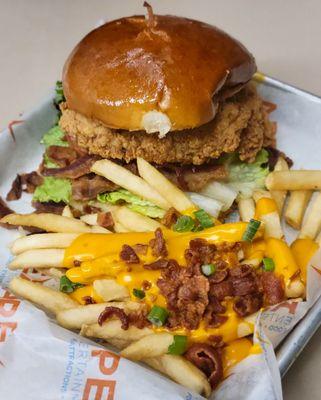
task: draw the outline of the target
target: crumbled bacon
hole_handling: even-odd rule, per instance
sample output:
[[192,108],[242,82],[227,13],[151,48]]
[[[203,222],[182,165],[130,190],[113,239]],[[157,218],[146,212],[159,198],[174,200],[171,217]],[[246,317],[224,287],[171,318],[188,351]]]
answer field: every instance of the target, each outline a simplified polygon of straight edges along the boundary
[[148,251],[148,245],[144,244],[142,244],[138,243],[133,246],[133,248],[137,254],[144,255],[146,255]]
[[66,178],[75,179],[90,173],[90,169],[94,162],[98,160],[98,157],[89,155],[84,156],[76,159],[70,163],[70,164],[60,168],[43,168],[42,175],[47,176],[53,176],[61,178]]
[[210,283],[219,283],[223,281],[228,278],[229,273],[229,269],[223,269],[221,270],[217,270],[209,277]]
[[49,158],[55,162],[61,167],[64,167],[70,164],[77,159],[77,152],[71,147],[65,147],[53,145],[47,148],[46,153]]
[[207,323],[207,326],[211,328],[217,328],[220,326],[228,320],[228,317],[223,315],[219,315],[214,313],[209,313],[211,314],[205,314],[205,319]]
[[140,260],[139,258],[132,247],[126,244],[124,244],[120,252],[120,259],[124,261],[128,264],[136,264],[140,262]]
[[82,298],[82,299],[85,303],[85,305],[94,304],[96,303],[94,299],[90,296],[85,296],[83,297]]
[[145,279],[142,283],[142,288],[145,292],[146,291],[150,289],[152,285],[150,284],[152,283],[146,280]]
[[167,228],[171,228],[173,224],[175,224],[180,215],[180,213],[175,210],[176,209],[172,207],[168,209],[164,216],[161,220],[161,223],[167,227]]
[[53,213],[59,215],[61,215],[63,210],[65,206],[65,203],[61,202],[60,203],[56,203],[52,201],[48,202],[38,202],[34,201],[33,200],[32,205],[36,210],[36,212],[43,213]]
[[118,186],[106,179],[100,176],[93,174],[88,174],[76,179],[72,179],[72,198],[75,200],[85,201],[87,200],[96,199],[97,195],[104,192],[117,190]]
[[165,259],[159,259],[153,262],[148,264],[144,264],[143,267],[148,270],[158,270],[162,269],[167,268],[170,262],[169,260]]
[[223,370],[222,361],[219,353],[217,349],[212,346],[205,344],[198,343],[192,345],[185,354],[185,357],[191,362],[198,368],[205,373],[206,377],[207,376],[212,388],[216,387],[223,377]]
[[278,303],[282,301],[285,297],[283,283],[280,278],[276,276],[273,272],[263,272],[261,277],[261,281],[263,289],[265,303],[269,305],[273,305]]
[[108,228],[112,228],[114,225],[114,221],[111,212],[99,212],[97,218],[97,224],[101,226],[108,229]]
[[263,297],[261,293],[256,293],[258,294],[254,294],[242,296],[236,299],[234,303],[233,308],[238,315],[242,317],[244,317],[254,313],[260,309],[262,307],[263,303]]
[[129,326],[130,325],[132,325],[138,328],[138,329],[142,329],[151,325],[147,318],[148,312],[147,308],[144,307],[136,311],[131,311],[128,315]]
[[111,318],[113,317],[118,318],[121,322],[121,328],[126,331],[129,327],[129,319],[124,310],[116,307],[110,306],[111,307],[106,307],[101,313],[98,318],[98,323],[101,327],[106,320]]
[[225,297],[234,295],[233,294],[233,288],[232,283],[228,280],[226,280],[219,283],[215,283],[210,285],[210,293],[211,295],[216,297],[220,301],[224,299]]
[[22,192],[22,185],[21,178],[19,174],[18,173],[12,184],[11,188],[6,197],[6,200],[9,201],[17,200],[21,198]]
[[32,193],[35,191],[36,187],[42,184],[43,182],[43,178],[35,171],[31,171],[33,172],[22,174],[20,175],[22,184],[22,190],[28,193]]
[[152,255],[156,257],[166,257],[168,254],[164,237],[161,228],[157,228],[155,231],[155,238],[150,241],[150,246],[152,250]]

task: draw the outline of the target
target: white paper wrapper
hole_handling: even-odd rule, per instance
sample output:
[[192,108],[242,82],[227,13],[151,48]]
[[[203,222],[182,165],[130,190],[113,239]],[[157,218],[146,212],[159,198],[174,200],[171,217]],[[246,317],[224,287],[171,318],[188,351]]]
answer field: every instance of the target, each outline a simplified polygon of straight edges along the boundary
[[[56,325],[44,313],[27,302],[15,299],[5,288],[11,276],[5,266],[10,256],[6,246],[19,234],[15,231],[0,229],[0,313],[0,399],[16,400],[21,399],[63,400],[164,399],[201,399],[199,395],[193,393],[148,368],[121,358],[95,343],[89,341]],[[321,291],[321,276],[317,270],[321,268],[321,253],[312,258],[312,266],[308,272],[308,292],[307,301],[299,303],[286,302],[265,311],[258,318],[255,329],[254,340],[262,345],[262,353],[250,356],[236,366],[229,377],[221,384],[212,397],[218,400],[282,400],[282,394],[280,376],[272,344],[276,346],[305,314],[319,296]],[[320,104],[315,105],[314,100],[268,86],[262,85],[260,89],[264,97],[279,104],[275,116],[279,125],[278,135],[281,148],[296,161],[298,167],[315,168],[320,167],[312,143],[302,142],[302,130],[308,126],[310,134],[317,140],[321,140],[320,135],[316,128],[316,114],[320,109]],[[36,168],[43,151],[38,142],[43,133],[51,127],[56,117],[55,111],[49,99],[32,113],[22,117],[24,123],[14,127],[18,143],[14,144],[8,132],[4,131],[0,136],[0,193],[3,197],[8,191],[16,173],[28,172]],[[24,195],[22,199],[9,205],[16,211],[23,212],[30,211],[30,196]],[[287,230],[287,236],[293,238],[293,232]],[[302,123],[303,110],[306,115]],[[289,112],[289,103],[293,106]]]

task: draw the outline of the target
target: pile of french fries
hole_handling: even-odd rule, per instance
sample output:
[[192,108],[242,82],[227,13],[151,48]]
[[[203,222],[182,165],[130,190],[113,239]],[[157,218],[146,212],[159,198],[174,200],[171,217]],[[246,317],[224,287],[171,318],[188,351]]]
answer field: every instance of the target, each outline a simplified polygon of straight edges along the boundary
[[[93,283],[94,292],[104,301],[96,304],[80,305],[66,294],[40,284],[16,277],[10,282],[10,289],[15,293],[54,314],[59,324],[69,329],[80,331],[80,335],[102,339],[120,349],[122,355],[133,360],[143,361],[174,380],[196,392],[209,396],[211,389],[205,375],[182,356],[167,354],[169,345],[173,343],[174,337],[171,333],[157,333],[149,328],[139,329],[133,326],[126,330],[121,329],[121,322],[116,319],[108,320],[101,326],[97,323],[98,317],[105,308],[111,305],[127,311],[139,311],[143,303],[131,301],[127,288],[120,285],[112,278],[97,279]],[[258,191],[253,194],[253,198],[237,200],[241,220],[248,221],[252,218],[257,218],[257,212],[261,209],[260,219],[263,223],[266,238],[284,239],[281,221],[283,215],[287,223],[296,229],[300,229],[299,238],[308,238],[321,244],[321,171],[289,171],[285,160],[280,158],[274,171],[267,177],[266,184],[267,190]],[[27,267],[36,269],[58,279],[66,273],[63,262],[65,249],[82,233],[96,233],[111,234],[108,230],[98,225],[97,214],[87,214],[75,219],[68,205],[61,216],[53,214],[12,214],[3,218],[1,222],[18,226],[32,226],[48,232],[19,237],[10,247],[14,258],[9,267],[14,270],[22,269]],[[140,158],[137,161],[139,177],[126,169],[108,160],[99,160],[92,167],[92,171],[166,210],[173,206],[180,214],[191,215],[192,210],[198,210],[187,195],[175,186],[148,162]],[[159,227],[166,228],[158,221],[134,212],[125,206],[98,203],[97,207],[112,214],[115,232],[135,232],[154,231]],[[305,288],[299,280],[294,280],[287,289],[287,297],[292,298],[303,297]],[[251,334],[246,319],[239,327],[239,338]],[[313,191],[318,191],[309,210],[305,212]],[[250,316],[248,320],[253,322],[254,317]],[[286,198],[289,193],[289,197],[286,205]]]

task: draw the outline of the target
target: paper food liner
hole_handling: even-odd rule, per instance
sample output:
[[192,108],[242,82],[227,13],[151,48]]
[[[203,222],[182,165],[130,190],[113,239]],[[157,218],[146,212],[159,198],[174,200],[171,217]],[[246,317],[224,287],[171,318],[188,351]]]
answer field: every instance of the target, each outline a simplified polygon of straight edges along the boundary
[[[202,398],[147,367],[119,357],[110,350],[62,328],[55,324],[44,312],[25,301],[17,299],[5,288],[13,274],[5,267],[10,256],[6,247],[19,233],[0,228],[0,398],[11,400],[23,399],[28,400],[92,400],[135,399],[148,400],[159,399],[164,400],[179,399],[194,400]],[[255,325],[254,342],[261,344],[262,352],[248,357],[238,364],[212,395],[216,400],[282,400],[281,382],[278,366],[273,348],[278,345],[300,319],[304,317],[321,293],[321,253],[319,252],[312,260],[308,270],[307,301],[301,302],[287,301],[263,311],[258,317]],[[39,140],[43,133],[52,126],[56,118],[56,113],[51,103],[52,95],[40,107],[30,114],[22,117],[25,122],[15,127],[17,141],[15,145],[7,130],[0,134],[0,192],[2,196],[7,193],[16,174],[34,170],[38,166],[43,150],[39,144]],[[279,127],[278,136],[281,147],[298,162],[298,166],[317,167],[315,154],[307,142],[300,144],[302,127],[308,125],[311,133],[317,138],[316,123],[317,115],[320,111],[320,104],[296,94],[284,92],[277,88],[262,85],[260,90],[265,98],[278,104],[278,109],[275,114]],[[30,196],[24,195],[22,199],[9,205],[17,212],[30,212]],[[23,272],[25,278],[30,279],[27,272]],[[293,140],[293,133],[297,131],[296,140]]]

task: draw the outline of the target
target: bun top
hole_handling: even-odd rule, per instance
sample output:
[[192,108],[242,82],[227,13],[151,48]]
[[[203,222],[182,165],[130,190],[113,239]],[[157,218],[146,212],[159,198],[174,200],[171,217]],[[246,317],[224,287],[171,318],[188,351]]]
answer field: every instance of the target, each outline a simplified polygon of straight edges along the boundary
[[89,33],[74,49],[65,64],[63,74],[63,87],[68,107],[85,115],[99,120],[109,127],[130,130],[145,130],[149,132],[159,132],[163,135],[170,131],[193,128],[201,125],[214,118],[218,102],[240,90],[251,78],[256,70],[255,60],[242,44],[215,27],[198,21],[172,16],[155,16],[149,11],[149,17],[135,16],[123,18],[105,24]]

